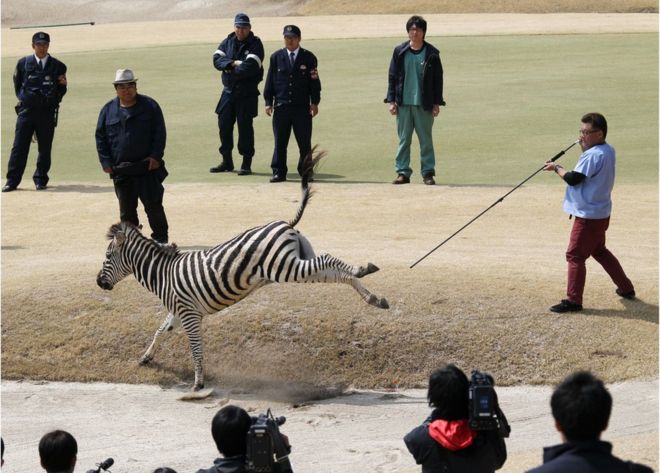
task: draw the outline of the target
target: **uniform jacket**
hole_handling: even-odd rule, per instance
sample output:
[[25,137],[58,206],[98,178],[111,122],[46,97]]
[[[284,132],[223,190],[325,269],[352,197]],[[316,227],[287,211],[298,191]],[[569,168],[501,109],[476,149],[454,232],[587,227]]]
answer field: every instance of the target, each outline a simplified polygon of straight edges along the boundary
[[319,104],[320,100],[321,85],[317,69],[317,59],[314,54],[300,47],[292,68],[290,61],[288,49],[284,48],[274,52],[271,56],[264,90],[265,106],[276,106],[285,104],[300,105]]
[[130,108],[130,115],[126,119],[120,108],[119,98],[114,98],[104,105],[99,115],[96,130],[96,143],[99,159],[103,168],[113,167],[126,162],[137,162],[149,157],[162,161],[166,142],[166,127],[161,109],[156,101],[145,95],[138,94],[136,104]]
[[23,57],[18,60],[13,77],[14,87],[16,96],[20,102],[22,107],[33,109],[56,109],[62,98],[67,93],[67,85],[61,85],[57,82],[57,78],[61,75],[66,74],[67,69],[66,65],[49,54],[47,62],[43,71],[40,70],[34,54]]
[[433,415],[423,424],[414,429],[404,437],[404,442],[417,463],[422,465],[422,473],[491,473],[502,467],[507,457],[506,446],[502,437],[495,431],[472,431],[467,425],[467,419],[456,421],[448,421],[437,418]]
[[[263,78],[263,71],[264,49],[260,38],[250,32],[245,41],[241,42],[236,38],[236,34],[232,33],[222,41],[213,55],[213,63],[215,68],[222,72],[222,82],[224,86],[223,92],[239,97],[251,97],[259,95],[258,85]],[[231,63],[236,60],[243,61],[238,67],[231,67]]]
[[607,442],[596,440],[589,441],[569,442],[550,447],[544,449],[543,458],[544,464],[528,472],[530,473],[652,473],[652,469],[642,465],[624,461],[612,455],[612,445]]
[[[431,111],[434,105],[446,105],[443,96],[443,70],[438,49],[424,41],[425,55],[425,59],[422,83],[422,106],[424,110]],[[398,105],[402,105],[403,90],[405,78],[404,61],[404,55],[410,48],[410,42],[406,41],[394,49],[393,55],[389,66],[387,98],[383,102],[388,103],[394,102]]]

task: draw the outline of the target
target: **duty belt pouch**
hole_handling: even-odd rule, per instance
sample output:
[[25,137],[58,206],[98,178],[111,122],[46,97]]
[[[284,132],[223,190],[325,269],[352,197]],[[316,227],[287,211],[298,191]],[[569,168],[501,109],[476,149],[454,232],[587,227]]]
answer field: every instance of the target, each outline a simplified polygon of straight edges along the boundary
[[22,104],[23,103],[19,101],[15,106],[14,108],[17,115],[19,115],[21,110]]
[[149,161],[147,159],[136,162],[122,162],[116,166],[112,166],[112,174],[116,176],[140,176],[145,175],[148,171]]

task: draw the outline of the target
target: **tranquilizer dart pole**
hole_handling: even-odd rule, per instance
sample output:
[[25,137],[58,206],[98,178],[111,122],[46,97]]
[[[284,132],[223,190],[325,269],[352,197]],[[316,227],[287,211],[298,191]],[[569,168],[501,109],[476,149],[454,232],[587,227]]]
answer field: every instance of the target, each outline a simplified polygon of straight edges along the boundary
[[[545,168],[545,163],[544,165],[505,194],[459,229],[410,266],[411,269],[459,233],[483,215],[497,204],[503,201],[505,198],[516,190]],[[567,152],[572,147],[581,141],[577,140],[569,146],[555,155],[550,161],[554,162]]]

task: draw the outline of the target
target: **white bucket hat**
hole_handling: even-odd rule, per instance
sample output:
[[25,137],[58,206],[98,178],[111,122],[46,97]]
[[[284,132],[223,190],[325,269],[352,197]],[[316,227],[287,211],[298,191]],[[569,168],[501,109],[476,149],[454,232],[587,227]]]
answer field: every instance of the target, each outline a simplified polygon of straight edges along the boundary
[[138,79],[134,75],[133,71],[129,69],[117,69],[115,79],[113,84],[122,84],[136,82]]

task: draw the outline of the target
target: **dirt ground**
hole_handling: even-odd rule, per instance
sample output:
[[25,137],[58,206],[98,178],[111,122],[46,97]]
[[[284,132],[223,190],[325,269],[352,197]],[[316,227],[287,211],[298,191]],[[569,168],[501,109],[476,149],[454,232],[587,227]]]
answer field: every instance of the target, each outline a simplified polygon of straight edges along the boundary
[[[7,449],[5,456],[5,471],[28,473],[38,470],[37,440],[41,434],[56,427],[72,432],[79,442],[78,471],[85,471],[109,456],[115,459],[114,473],[148,472],[159,466],[167,465],[181,472],[210,467],[216,454],[210,433],[211,417],[226,403],[237,404],[256,415],[271,407],[275,416],[285,415],[287,419],[281,430],[288,436],[293,447],[291,458],[296,473],[412,473],[418,471],[401,438],[424,419],[428,412],[424,390],[350,392],[340,397],[293,406],[287,403],[259,400],[245,394],[220,390],[211,399],[186,403],[176,400],[180,391],[151,386],[66,383],[18,383],[4,381],[2,387],[3,434]],[[549,411],[550,387],[498,387],[498,396],[512,428],[511,437],[507,440],[508,460],[500,471],[504,473],[521,473],[541,463],[542,447],[560,442]],[[608,386],[615,400],[610,426],[602,438],[613,443],[615,454],[623,458],[632,458],[658,469],[657,404],[658,381],[638,381]]]

